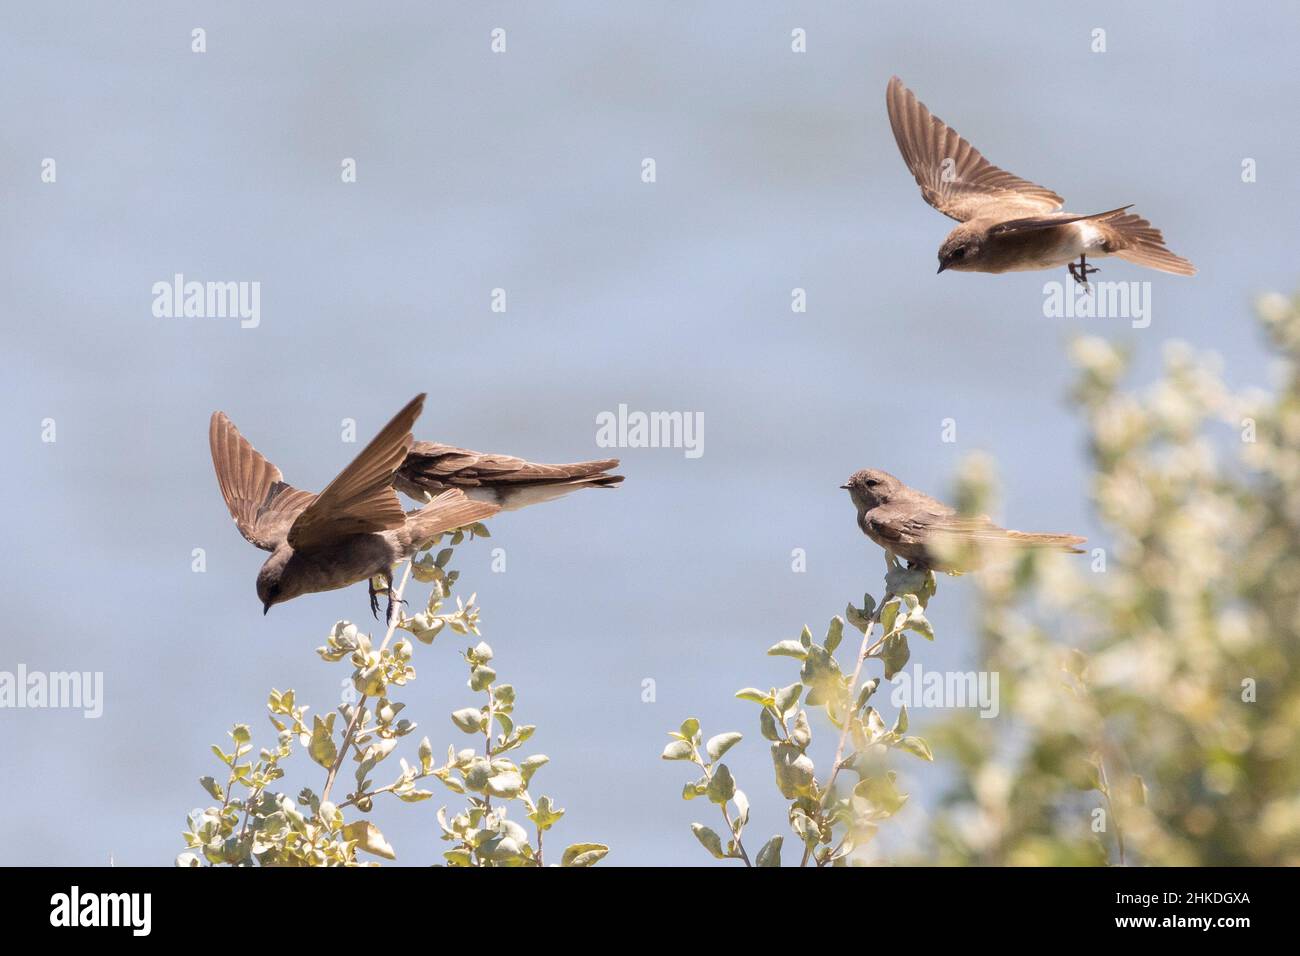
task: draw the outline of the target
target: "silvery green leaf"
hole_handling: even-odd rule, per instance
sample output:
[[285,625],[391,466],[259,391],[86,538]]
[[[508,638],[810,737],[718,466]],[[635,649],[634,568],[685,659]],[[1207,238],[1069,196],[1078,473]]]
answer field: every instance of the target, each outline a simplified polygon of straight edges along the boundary
[[733,824],[734,831],[739,834],[741,829],[748,823],[750,810],[750,805],[746,795],[742,790],[736,789],[732,798],[737,811]]
[[396,791],[398,798],[404,802],[412,803],[421,801],[429,798],[433,795],[431,791],[416,789]]
[[801,683],[794,683],[777,691],[774,698],[776,711],[783,715],[788,714],[797,704],[803,689]]
[[488,780],[486,786],[488,793],[494,796],[505,798],[512,798],[518,795],[524,788],[524,782],[522,776],[514,771],[492,775]]
[[759,867],[781,867],[781,851],[784,837],[777,835],[768,840],[759,851],[754,864]]
[[528,818],[542,831],[547,830],[565,814],[564,810],[553,806],[550,796],[541,796],[537,801],[532,811],[528,813]]
[[791,640],[785,640],[777,643],[768,648],[767,655],[772,656],[786,656],[802,659],[807,655],[807,650],[799,641]]
[[521,853],[520,843],[509,837],[496,836],[488,839],[479,848],[479,855],[484,858],[499,863],[509,862],[518,858]]
[[743,738],[741,733],[735,732],[727,732],[710,737],[706,745],[706,750],[711,760],[717,760]]
[[812,847],[821,842],[821,832],[816,823],[806,814],[801,810],[796,810],[791,813],[790,819],[791,827],[805,845]]
[[892,733],[901,735],[906,733],[908,726],[908,718],[905,704],[902,705],[894,726],[892,729]]
[[684,740],[673,740],[664,749],[660,758],[667,760],[689,760],[692,756],[692,747],[690,743]]
[[896,597],[890,599],[883,607],[880,618],[883,629],[885,634],[889,634],[894,631],[897,619],[901,609],[901,601]]
[[313,725],[308,750],[309,756],[318,764],[327,768],[332,766],[337,757],[337,748],[332,738],[332,727],[334,714],[329,714],[324,722],[319,716],[313,716]]
[[815,769],[812,760],[791,744],[782,742],[773,745],[771,749],[778,788],[785,798],[793,800],[808,792],[814,781]]
[[790,742],[801,750],[806,749],[811,741],[811,730],[806,711],[800,710],[790,731]]
[[476,758],[464,772],[465,784],[471,791],[482,792],[486,789],[489,779],[492,775],[489,762],[484,758]]
[[564,851],[561,866],[566,867],[588,867],[593,865],[609,853],[609,846],[595,843],[580,843],[571,845]]
[[205,776],[200,778],[200,784],[213,798],[220,801],[224,801],[224,790],[218,782],[211,776]]
[[833,654],[838,647],[842,640],[845,621],[837,615],[831,621],[828,627],[827,633],[823,643],[827,652]]
[[855,796],[864,799],[876,809],[886,815],[893,815],[909,797],[899,792],[894,782],[894,776],[892,772],[884,775],[870,776],[863,779],[856,785],[853,792]]
[[713,802],[719,804],[725,803],[732,798],[736,790],[734,778],[725,764],[718,764],[714,769],[707,790],[707,796]]
[[897,744],[898,748],[913,754],[927,761],[933,762],[933,755],[930,748],[925,740],[921,738],[913,736],[905,736]]
[[543,754],[537,754],[525,758],[520,765],[520,769],[526,784],[530,781],[534,773],[548,762],[550,758]]
[[885,679],[889,680],[905,667],[910,657],[910,651],[905,634],[900,632],[885,639],[880,656],[885,668]]
[[720,836],[712,829],[702,824],[694,823],[690,826],[694,834],[701,844],[717,859],[723,859],[725,855]]
[[477,733],[482,731],[482,712],[477,708],[463,708],[452,713],[451,718],[454,724],[465,733]]
[[912,598],[919,603],[924,603],[920,599],[927,596],[927,591],[933,581],[933,575],[930,571],[913,568],[906,568],[900,565],[889,570],[886,575],[886,587],[890,592]]
[[683,738],[693,741],[699,733],[700,727],[698,719],[692,717],[685,720],[680,727],[680,732]]
[[935,637],[934,631],[931,624],[919,610],[909,615],[906,628],[919,634],[928,640],[934,641]]
[[860,711],[866,704],[870,698],[876,691],[879,685],[879,680],[874,678],[863,683],[858,696],[856,704],[855,711]]
[[371,854],[390,860],[396,859],[396,855],[391,845],[387,842],[378,828],[368,820],[359,820],[348,824],[343,829],[344,840],[357,841],[357,848]]

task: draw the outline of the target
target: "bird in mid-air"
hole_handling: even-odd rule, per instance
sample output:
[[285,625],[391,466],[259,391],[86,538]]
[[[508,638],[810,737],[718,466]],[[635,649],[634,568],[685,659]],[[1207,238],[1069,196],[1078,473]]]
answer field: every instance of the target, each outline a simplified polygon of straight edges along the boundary
[[1087,264],[1087,257],[1116,256],[1136,264],[1179,275],[1195,275],[1195,266],[1166,248],[1161,232],[1126,206],[1095,214],[1081,215],[1062,211],[1063,198],[1052,191],[1020,178],[989,163],[969,142],[938,118],[895,76],[888,83],[886,100],[891,126],[898,146],[927,203],[959,223],[940,246],[938,272],[949,270],[997,273],[1043,269],[1067,265],[1074,281],[1087,286],[1087,276],[1099,270]]
[[848,490],[856,508],[858,525],[865,534],[889,553],[906,559],[914,567],[954,573],[976,570],[982,545],[991,548],[1043,548],[1083,554],[1076,546],[1087,539],[1073,534],[1029,533],[1001,528],[984,516],[970,517],[909,486],[886,472],[874,469],[864,469],[853,474],[841,488]]
[[370,583],[371,609],[377,613],[378,603],[371,578],[381,577],[389,584],[388,618],[391,622],[395,607],[391,590],[393,564],[412,556],[439,534],[474,523],[502,510],[494,503],[470,500],[460,489],[448,489],[421,508],[405,513],[393,487],[394,474],[406,459],[414,440],[410,429],[422,410],[425,394],[420,394],[405,406],[320,494],[302,491],[284,482],[280,470],[254,449],[223,412],[214,412],[210,424],[210,446],[220,490],[239,531],[251,544],[272,553],[257,575],[256,589],[264,610],[303,594],[337,589],[364,580]]

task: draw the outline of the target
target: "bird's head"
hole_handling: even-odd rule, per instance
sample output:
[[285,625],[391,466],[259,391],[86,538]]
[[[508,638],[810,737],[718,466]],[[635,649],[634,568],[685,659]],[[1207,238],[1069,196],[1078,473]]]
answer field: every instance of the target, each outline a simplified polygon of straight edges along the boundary
[[840,488],[848,490],[856,507],[861,510],[869,510],[887,502],[902,487],[902,483],[895,477],[883,471],[875,469],[864,469],[854,473]]
[[289,562],[293,554],[292,550],[286,547],[273,552],[259,571],[256,583],[257,594],[263,605],[264,615],[268,612],[271,606],[291,599],[304,592],[298,585],[297,578],[287,572]]
[[949,270],[968,271],[975,269],[980,252],[981,242],[981,234],[964,224],[953,229],[939,249],[938,256],[939,265],[938,272]]

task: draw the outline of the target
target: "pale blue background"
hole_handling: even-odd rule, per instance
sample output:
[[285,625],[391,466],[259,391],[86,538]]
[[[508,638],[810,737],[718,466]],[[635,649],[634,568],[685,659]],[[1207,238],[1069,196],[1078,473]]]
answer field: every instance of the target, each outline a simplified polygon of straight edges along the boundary
[[[1291,290],[1297,274],[1295,5],[867,3],[666,4],[6,4],[0,39],[0,308],[5,318],[5,596],[0,668],[105,671],[106,713],[0,711],[0,858],[25,863],[170,863],[188,809],[207,801],[194,779],[218,769],[207,748],[240,720],[266,738],[266,690],[292,686],[319,711],[334,705],[342,669],[313,655],[333,620],[365,614],[363,587],[294,601],[263,619],[252,586],[262,556],[237,536],[218,495],[207,450],[207,416],[220,407],[300,486],[318,490],[357,449],[339,442],[340,419],[356,417],[363,441],[417,390],[432,392],[418,436],[550,460],[596,457],[594,416],[619,404],[705,413],[705,456],[692,462],[674,450],[625,451],[622,490],[584,494],[493,521],[493,540],[464,548],[456,563],[484,606],[484,633],[551,763],[537,780],[569,813],[548,846],[590,838],[612,844],[611,864],[703,862],[687,824],[715,813],[678,799],[685,768],[658,761],[665,732],[693,713],[709,733],[740,728],[748,738],[728,759],[755,804],[750,847],[786,828],[752,706],[731,699],[739,686],[789,682],[792,662],[762,656],[767,645],[825,620],[880,581],[880,553],[858,534],[840,481],[869,464],[942,495],[962,455],[984,449],[1000,461],[1007,521],[1023,527],[1097,533],[1089,510],[1080,423],[1065,405],[1068,336],[1096,331],[1132,344],[1145,375],[1173,335],[1225,353],[1232,383],[1266,382],[1267,366],[1247,305],[1260,290]],[[1047,320],[1040,313],[1044,275],[934,275],[936,250],[950,223],[921,202],[891,138],[882,92],[894,72],[997,163],[1060,191],[1079,212],[1134,202],[1202,272],[1190,281],[1105,262],[1101,278],[1154,281],[1155,323],[1140,333],[1115,320]],[[151,317],[151,284],[178,271],[197,279],[262,281],[262,325]],[[445,713],[472,702],[453,637],[417,653],[420,678],[404,697],[439,749],[459,737]],[[924,665],[974,667],[968,581],[944,581],[931,613],[941,640],[916,652]],[[376,818],[408,864],[438,858],[434,803],[383,806]],[[938,769],[901,764],[917,794],[933,795]],[[490,547],[507,548],[509,573],[489,573]],[[509,53],[489,53],[489,30],[507,28]],[[341,185],[339,162],[356,157],[360,182]],[[208,53],[189,52],[191,27],[208,29]],[[487,309],[494,286],[508,288],[508,314]],[[789,310],[792,287],[808,289],[808,314]],[[58,184],[39,182],[42,158],[58,160]],[[808,30],[808,53],[790,53],[791,28]],[[644,156],[658,160],[658,184],[638,180]],[[957,419],[959,443],[939,442],[943,418]],[[1092,28],[1107,29],[1109,52],[1090,53]],[[208,573],[190,572],[193,547],[207,548]],[[1258,160],[1259,182],[1241,183],[1242,158]],[[57,444],[39,442],[44,417],[58,420]],[[794,547],[808,550],[808,573],[790,573]],[[919,827],[924,809],[914,803],[896,829]],[[658,703],[640,702],[645,677],[657,680]]]

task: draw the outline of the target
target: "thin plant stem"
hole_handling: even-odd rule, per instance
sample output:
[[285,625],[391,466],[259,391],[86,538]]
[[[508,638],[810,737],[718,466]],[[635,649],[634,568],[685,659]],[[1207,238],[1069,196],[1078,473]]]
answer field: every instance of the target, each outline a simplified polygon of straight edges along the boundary
[[[327,801],[337,775],[353,744],[364,707],[368,697],[364,694],[355,706],[353,715],[344,734],[343,743],[338,752],[335,760],[329,771],[320,799],[322,803]],[[399,603],[410,577],[413,559],[408,559],[400,581],[395,591],[390,592],[390,603]],[[390,616],[386,634],[380,648],[380,654],[386,649],[394,634],[402,615],[399,611],[397,616]]]

